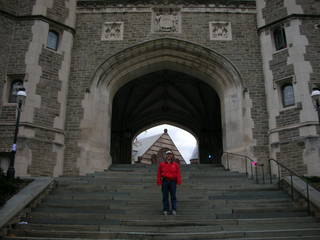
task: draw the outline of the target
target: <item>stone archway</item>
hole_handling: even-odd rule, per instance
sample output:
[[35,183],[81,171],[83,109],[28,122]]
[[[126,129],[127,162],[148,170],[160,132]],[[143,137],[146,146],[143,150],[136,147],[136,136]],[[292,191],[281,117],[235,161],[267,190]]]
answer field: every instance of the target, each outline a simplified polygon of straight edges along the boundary
[[222,142],[221,114],[220,107],[220,100],[217,94],[209,85],[202,81],[186,74],[170,70],[160,70],[140,77],[131,81],[119,89],[113,100],[112,110],[111,141],[111,152],[113,163],[131,163],[132,142],[135,134],[143,128],[155,122],[166,121],[172,122],[176,125],[184,126],[197,136],[200,152],[200,163],[213,163],[212,159],[207,158],[210,155],[215,156],[215,161],[219,161],[223,151]]
[[[255,145],[252,135],[252,129],[253,123],[250,113],[250,104],[241,77],[236,68],[229,60],[218,53],[212,50],[197,44],[172,38],[162,38],[142,43],[126,49],[109,58],[98,67],[92,79],[91,86],[82,103],[84,110],[84,117],[81,123],[81,127],[82,137],[79,144],[82,150],[81,156],[79,161],[88,161],[87,155],[91,157],[88,169],[90,171],[108,167],[113,161],[110,155],[111,141],[111,135],[112,103],[117,92],[126,84],[133,80],[151,73],[164,70],[179,72],[195,78],[199,79],[215,90],[220,100],[221,116],[221,129],[223,149],[227,151],[239,152],[251,155],[251,146]],[[132,133],[128,132],[127,137]]]

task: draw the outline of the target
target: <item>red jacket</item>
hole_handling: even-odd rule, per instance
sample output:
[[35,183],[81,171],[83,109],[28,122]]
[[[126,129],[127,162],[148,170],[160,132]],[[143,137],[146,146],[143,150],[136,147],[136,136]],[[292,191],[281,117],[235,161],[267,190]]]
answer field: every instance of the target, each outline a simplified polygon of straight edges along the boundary
[[170,180],[174,180],[178,183],[176,184],[181,184],[181,179],[180,166],[175,162],[161,162],[158,167],[157,184],[160,185],[162,184],[162,177],[164,177]]

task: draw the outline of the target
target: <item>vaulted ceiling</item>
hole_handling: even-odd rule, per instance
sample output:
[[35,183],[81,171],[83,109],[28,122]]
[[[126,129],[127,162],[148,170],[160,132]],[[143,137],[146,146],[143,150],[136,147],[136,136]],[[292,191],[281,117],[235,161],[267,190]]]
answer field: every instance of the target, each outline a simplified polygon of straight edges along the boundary
[[113,102],[112,131],[128,131],[135,135],[140,130],[150,125],[160,122],[171,122],[187,128],[196,133],[207,130],[212,131],[221,131],[221,125],[220,102],[218,95],[209,85],[191,76],[182,73],[169,70],[162,70],[141,77],[128,83],[119,90],[115,97]]

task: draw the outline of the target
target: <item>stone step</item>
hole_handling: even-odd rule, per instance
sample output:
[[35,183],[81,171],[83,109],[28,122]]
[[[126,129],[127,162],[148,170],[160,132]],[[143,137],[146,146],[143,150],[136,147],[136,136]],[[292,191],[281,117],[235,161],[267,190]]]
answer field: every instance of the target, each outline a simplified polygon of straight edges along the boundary
[[195,240],[212,239],[223,239],[251,237],[278,237],[282,236],[286,237],[291,236],[301,236],[305,235],[309,236],[316,235],[320,235],[320,228],[297,229],[287,228],[289,229],[274,230],[232,231],[223,231],[201,232],[196,232],[188,233],[184,232],[172,233],[163,233],[155,232],[151,233],[147,232],[122,232],[86,231],[58,231],[36,230],[25,230],[21,231],[17,230],[12,230],[9,235],[17,236],[21,235],[31,237],[41,237],[70,238],[106,239],[110,238],[131,239],[154,239],[158,240],[163,239],[191,239]]
[[[141,210],[141,211],[146,208],[160,208],[161,204],[160,200],[156,202],[123,202],[108,201],[108,203],[105,201],[100,201],[95,202],[87,201],[62,201],[47,201],[42,203],[40,207],[63,208],[79,208],[84,210],[88,210],[90,209],[94,210],[98,209],[124,209],[133,208]],[[294,203],[285,201],[281,202],[256,202],[252,201],[252,203],[242,202],[233,202],[229,203],[223,202],[212,203],[207,201],[197,202],[192,201],[186,202],[180,202],[179,200],[178,205],[180,209],[193,208],[200,210],[204,210],[223,207],[221,208],[230,207],[228,208],[247,207],[265,208],[276,207],[285,208],[294,207]]]
[[[308,210],[304,208],[287,207],[276,206],[264,206],[260,207],[248,206],[239,206],[235,207],[225,206],[219,206],[205,207],[201,208],[197,206],[195,207],[186,206],[182,204],[178,204],[179,210],[183,215],[188,214],[200,215],[206,213],[216,214],[217,213],[253,213],[257,212],[261,213],[266,212],[301,212]],[[90,213],[113,214],[137,214],[141,212],[145,214],[153,214],[161,208],[161,204],[159,202],[157,205],[153,206],[127,207],[117,208],[111,208],[108,206],[96,207],[92,206],[91,208],[78,207],[78,208],[72,206],[68,207],[64,206],[60,207],[46,207],[44,206],[36,208],[33,212],[64,213]]]
[[[104,205],[121,206],[137,207],[146,206],[152,206],[157,205],[161,202],[161,198],[156,201],[148,199],[128,200],[120,200],[116,201],[112,200],[96,200],[98,199],[90,200],[80,200],[68,199],[70,200],[61,199],[49,196],[41,204],[47,205],[45,204],[56,206],[73,206],[78,207],[85,206],[83,207],[90,206],[106,206]],[[197,201],[189,200],[183,200],[179,199],[178,202],[183,205],[189,206],[200,205],[200,206],[213,204],[211,205],[243,205],[250,206],[256,204],[293,204],[291,200],[286,196],[278,198],[270,199],[231,199],[227,200],[223,199],[211,200],[201,200]]]
[[[91,192],[106,191],[110,192],[121,191],[130,191],[128,192],[142,191],[150,193],[159,192],[160,188],[155,185],[148,186],[140,184],[141,185],[106,185],[90,184],[85,185],[69,185],[61,186],[55,191],[60,192],[66,191],[64,192]],[[242,184],[236,183],[234,184],[226,185],[218,184],[214,184],[206,186],[201,185],[197,185],[185,184],[178,186],[178,192],[182,192],[203,191],[244,191],[267,190],[278,190],[278,186],[272,185],[258,185],[250,183],[251,184]]]
[[[139,219],[145,219],[152,220],[163,217],[160,209],[156,209],[146,212],[142,215],[135,212],[131,212],[120,210],[111,210],[107,212],[103,213],[87,212],[88,213],[83,212],[79,213],[80,212],[32,212],[27,222],[35,222],[40,223],[40,221],[44,221],[44,223],[47,223],[46,220],[64,220],[62,219],[70,220],[75,219],[79,220],[83,220],[82,222],[90,223],[91,220],[103,220],[110,219],[108,220]],[[201,213],[195,212],[178,211],[178,216],[175,217],[178,219],[186,219],[190,220],[199,219],[237,219],[260,218],[293,217],[308,216],[307,212],[297,210],[272,212],[254,212],[250,211],[234,212],[230,209],[218,209],[220,210]]]
[[137,226],[123,225],[63,225],[55,224],[57,225],[49,224],[35,224],[19,225],[15,228],[21,231],[26,230],[37,230],[60,231],[99,231],[110,232],[119,231],[132,232],[136,231],[151,232],[165,232],[176,233],[183,232],[187,233],[194,232],[202,232],[225,231],[243,231],[266,230],[289,229],[293,229],[297,228],[310,229],[319,228],[320,224],[315,222],[311,223],[297,223],[288,222],[284,223],[267,223],[253,224],[231,225],[227,224],[205,225],[196,224],[194,225],[190,224],[186,225],[170,225],[170,227],[167,225],[151,226],[141,225]]
[[[319,224],[319,221],[317,221],[312,217],[309,216],[305,217],[274,218],[245,219],[209,219],[211,220],[203,219],[198,219],[194,221],[192,220],[182,220],[175,217],[168,216],[161,219],[149,220],[117,220],[109,221],[112,226],[116,223],[122,226],[133,226],[142,227],[146,226],[155,227],[163,226],[161,227],[182,226],[209,226],[213,225],[234,226],[262,225],[267,225],[290,224]],[[82,226],[86,229],[94,229],[102,225],[96,224],[75,225],[71,223],[67,226],[76,226],[74,227]],[[37,226],[49,226],[49,224],[34,224],[30,223],[27,225],[29,227],[34,225]],[[54,224],[55,225],[50,224],[51,227],[56,225],[61,226],[65,226],[58,223]],[[26,225],[17,225],[17,227],[22,227]],[[102,226],[107,226],[107,224]]]
[[[243,237],[235,238],[228,238],[228,240],[318,240],[320,239],[320,235],[314,235],[312,236],[291,236],[287,237],[283,236],[277,237],[266,237],[259,238],[253,237],[249,237],[241,238]],[[70,240],[70,238],[56,238],[46,237],[45,238],[39,237],[6,237],[2,239],[5,240]],[[93,239],[83,238],[78,238],[75,240],[91,240]],[[127,240],[125,239],[113,238],[112,239],[115,240]],[[175,240],[183,240],[183,238],[179,238]],[[111,240],[111,238],[110,239],[104,238],[104,240]],[[217,239],[220,240],[222,240],[222,238]],[[213,239],[215,238],[210,238]]]
[[157,166],[131,165],[112,165],[110,170],[81,177],[65,177],[57,179],[57,188],[22,220],[29,223],[25,225],[18,225],[3,239],[8,240],[30,239],[47,240],[76,240],[111,239],[124,240],[134,239],[157,240],[170,239],[174,240],[241,239],[320,239],[320,225],[317,219],[309,216],[306,209],[297,207],[292,202],[288,194],[279,190],[276,184],[257,184],[244,174],[225,171],[220,165],[182,166],[183,184],[178,187],[178,216],[162,216],[161,188],[156,185],[156,178]]

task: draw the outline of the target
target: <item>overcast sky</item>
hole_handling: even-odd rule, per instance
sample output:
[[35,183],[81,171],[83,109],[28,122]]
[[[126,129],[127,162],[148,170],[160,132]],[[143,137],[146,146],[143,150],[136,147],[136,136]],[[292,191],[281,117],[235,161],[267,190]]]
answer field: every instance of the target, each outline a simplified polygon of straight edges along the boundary
[[163,133],[164,129],[168,129],[168,133],[174,142],[180,152],[188,164],[193,151],[193,149],[197,146],[197,142],[195,138],[188,132],[180,128],[175,127],[171,125],[164,124],[156,127],[151,128],[137,136],[138,140],[139,139],[154,135],[161,133]]

